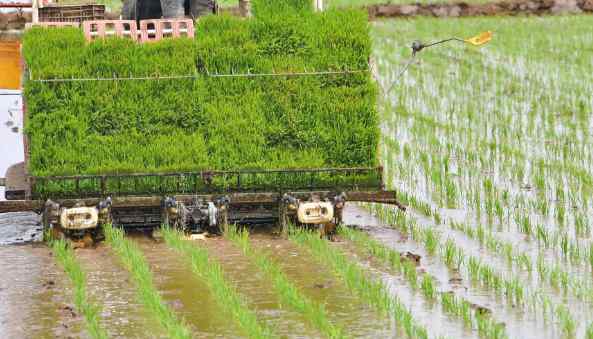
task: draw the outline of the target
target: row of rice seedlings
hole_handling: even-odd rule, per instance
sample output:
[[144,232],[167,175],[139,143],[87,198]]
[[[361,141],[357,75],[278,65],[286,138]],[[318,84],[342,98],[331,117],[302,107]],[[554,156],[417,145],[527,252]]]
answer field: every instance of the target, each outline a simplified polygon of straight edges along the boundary
[[[541,289],[535,289],[531,291],[516,277],[506,277],[500,272],[477,257],[465,254],[462,248],[457,245],[453,239],[448,238],[444,243],[440,243],[440,249],[437,253],[446,266],[459,270],[465,267],[471,279],[499,295],[504,294],[508,301],[521,306],[536,313],[540,312],[544,317],[555,317],[564,324],[569,324],[575,320],[568,310],[564,312],[557,312],[565,306],[555,302]],[[403,212],[390,209],[391,213],[384,213],[384,220],[395,227],[401,232],[409,235],[420,244],[424,245],[428,227],[420,227],[415,219],[407,217]],[[574,331],[574,327],[562,325],[562,329],[566,331]],[[565,335],[571,336],[575,332],[564,332]]]
[[[492,220],[492,211],[496,211],[501,225],[504,221],[502,216],[504,212],[500,200],[496,198],[502,196],[506,206],[517,205],[517,202],[509,202],[508,191],[501,192],[492,186],[491,180],[487,178],[483,180],[486,193],[486,202],[485,206],[490,220]],[[530,219],[527,215],[532,212],[519,209],[515,209],[515,222],[521,232],[529,236],[532,235],[534,228],[530,221]],[[571,240],[569,242],[565,242],[566,246],[558,248],[562,250],[561,254],[577,263],[588,257],[583,255],[583,251],[579,251],[579,246],[575,241]],[[575,238],[581,237],[587,234],[589,228],[587,218],[581,213],[576,213],[574,217],[575,233]],[[477,211],[481,210],[481,205],[480,200],[477,200]],[[565,239],[569,239],[563,231],[555,231],[562,234]],[[479,199],[480,195],[474,195]],[[559,236],[553,239],[561,239]],[[556,210],[562,210],[562,207]]]
[[[578,230],[574,233],[580,234],[587,233],[586,228],[587,230],[587,226],[586,222],[584,222],[583,218],[580,218],[576,219],[575,217],[575,226]],[[501,215],[503,211],[502,210],[501,206],[498,201],[494,201],[494,206],[499,207],[496,209],[499,215]],[[489,198],[493,195],[487,195],[487,198]],[[489,213],[492,209],[487,209]],[[425,155],[425,152],[420,153]],[[490,216],[492,214],[488,213],[489,217]],[[487,206],[488,204],[489,200],[488,202],[487,200]],[[436,185],[438,186],[438,182]],[[561,210],[561,208],[558,209]]]
[[428,334],[426,329],[414,319],[412,315],[400,301],[397,297],[390,294],[384,283],[374,280],[368,276],[368,272],[364,270],[358,265],[353,262],[337,249],[330,246],[327,240],[320,238],[318,233],[311,232],[300,228],[290,227],[289,239],[298,245],[309,250],[317,260],[331,268],[334,273],[343,279],[348,289],[357,295],[380,312],[384,314],[388,314],[394,318],[399,328],[403,329],[405,336],[409,338],[428,338]]
[[[516,264],[518,267],[526,269],[530,274],[533,272],[535,264],[530,255],[525,252],[514,251],[512,243],[498,239],[488,232],[481,226],[473,228],[466,224],[459,224],[449,220],[452,229],[460,230],[473,239],[477,239],[497,257],[505,256],[509,264]],[[570,293],[580,300],[589,301],[593,296],[593,288],[588,280],[583,280],[566,272],[559,263],[544,265],[542,257],[537,259],[537,270],[539,281],[544,282],[556,289],[561,287],[564,293]],[[454,254],[460,254],[455,252],[448,241],[445,245],[445,262],[450,265],[454,260]],[[476,262],[475,260],[470,260],[469,265],[470,272],[476,272],[479,270],[472,268]]]
[[165,329],[166,333],[169,338],[191,338],[191,333],[190,329],[181,318],[180,320],[171,309],[162,299],[161,295],[154,285],[152,272],[142,252],[138,247],[136,243],[125,238],[124,231],[109,224],[104,226],[104,231],[107,242],[119,258],[124,267],[131,273],[131,277],[136,286],[139,299],[146,308],[160,324]]
[[[565,178],[564,173],[570,173],[568,167],[563,164],[570,164],[574,160],[580,158],[577,153],[571,153],[574,149],[578,149],[582,147],[569,148],[567,152],[565,145],[559,153],[554,147],[547,147],[548,143],[542,141],[540,137],[557,136],[554,132],[562,130],[564,134],[565,129],[559,128],[552,122],[554,114],[548,114],[554,111],[547,108],[543,109],[531,109],[528,114],[529,115],[528,124],[534,124],[534,121],[541,121],[544,125],[544,129],[529,127],[526,128],[526,124],[521,121],[520,115],[515,114],[515,109],[519,106],[512,107],[512,100],[504,100],[505,96],[497,96],[496,103],[487,107],[483,107],[476,109],[459,110],[453,105],[446,106],[451,100],[455,101],[455,96],[463,91],[462,86],[456,89],[452,89],[447,86],[441,86],[442,82],[439,78],[435,79],[439,85],[434,86],[434,82],[427,81],[432,73],[425,70],[417,76],[410,76],[409,82],[403,81],[403,87],[417,85],[419,81],[425,87],[421,89],[412,88],[409,93],[402,93],[402,100],[398,100],[398,105],[406,106],[406,111],[417,111],[425,113],[422,117],[435,117],[440,121],[450,121],[453,127],[438,133],[432,130],[432,135],[436,135],[435,139],[445,139],[452,143],[457,143],[464,152],[467,148],[475,149],[474,145],[481,143],[481,138],[486,143],[491,143],[493,147],[489,153],[485,148],[479,147],[478,152],[485,151],[484,156],[493,160],[486,162],[487,166],[483,166],[485,163],[480,164],[476,161],[471,162],[481,166],[473,167],[478,170],[468,171],[469,176],[475,178],[480,178],[481,170],[488,169],[494,172],[496,176],[500,175],[515,178],[517,181],[526,179],[524,175],[519,175],[515,176],[508,169],[515,164],[517,169],[521,166],[525,166],[526,170],[524,172],[531,176],[537,190],[534,197],[530,199],[529,194],[520,194],[515,200],[521,202],[518,209],[521,213],[534,211],[530,205],[541,206],[544,212],[548,212],[550,206],[546,200],[549,199],[550,193],[555,193],[555,199],[561,201],[565,199],[559,199],[563,194],[558,194],[558,188],[567,183],[571,189],[567,191],[569,196],[574,192],[581,195],[580,202],[583,211],[590,210],[583,194],[587,190],[581,188],[586,181],[582,178],[575,180],[568,180],[571,178]],[[502,208],[505,204],[500,203],[496,198],[501,196],[493,194],[477,183],[475,188],[469,188],[467,192],[484,192],[484,194],[475,194],[475,203],[468,206],[476,206],[476,212],[485,211],[489,220],[496,214],[499,218],[499,224],[502,226],[504,222],[503,217],[505,213]],[[558,251],[562,251],[564,258],[570,258],[573,262],[575,257],[582,260],[583,256],[582,246],[571,246],[565,233],[555,239],[559,239],[558,247],[553,250]],[[409,140],[409,133],[405,133],[411,131],[419,139],[425,139],[427,145],[432,144],[432,136],[428,134],[431,128],[419,129],[420,133],[416,133],[417,129],[407,128],[408,124],[404,123],[398,123],[398,130],[403,132]],[[563,203],[553,210],[553,216],[555,220],[554,224],[558,225],[558,229],[563,230],[567,220],[566,206]],[[525,134],[531,137],[535,145],[544,145],[545,150],[543,156],[540,156],[529,147],[531,142],[524,143],[523,137]],[[517,264],[526,266],[534,259],[527,256],[523,256],[517,259]],[[580,235],[588,233],[580,221],[578,227],[575,219],[575,233]],[[488,73],[485,74],[469,78],[473,81],[457,82],[459,84],[471,83],[478,84],[472,80],[480,81],[480,77],[489,77]],[[585,118],[582,125],[584,132],[590,127],[590,119]],[[498,83],[495,81],[488,81],[492,86],[485,87],[487,91],[490,87],[494,87],[493,95],[497,91]],[[414,100],[409,98],[415,94],[418,110],[407,104]],[[520,96],[516,96],[519,101],[532,102],[534,100],[526,96],[526,100]],[[562,158],[556,158],[551,161],[549,154],[563,154]],[[487,114],[492,107],[497,107],[497,111],[502,111],[495,114]],[[530,170],[526,164],[536,167],[546,167],[545,171],[538,168]],[[590,150],[585,150],[585,155],[590,165]],[[442,88],[446,88],[446,92],[455,93],[454,95],[439,93]],[[513,207],[508,209],[511,211],[515,209],[512,203],[508,204],[509,200],[506,200],[506,206]],[[473,88],[480,88],[480,93],[483,94],[484,90],[483,86],[473,86]],[[566,103],[568,107],[578,100],[569,99],[571,101]],[[440,110],[434,108],[440,104],[433,101],[441,101],[442,105]],[[526,87],[529,96],[536,92]],[[573,94],[565,96],[563,92],[557,92],[565,99]],[[587,140],[588,137],[579,138],[575,138],[578,144],[582,139]],[[455,126],[468,126],[467,130],[463,130]],[[506,174],[498,169],[507,167]],[[571,205],[578,206],[572,202],[573,198],[569,198]],[[505,86],[507,82],[511,85],[513,83],[506,81],[501,81]],[[425,97],[427,92],[433,96],[429,98]],[[587,169],[593,168],[592,166],[585,166],[582,168]],[[523,228],[525,234],[531,229]],[[541,117],[536,115],[540,112],[544,112]],[[538,72],[530,74],[538,77]],[[513,252],[506,250],[505,255]],[[561,135],[562,139],[570,135],[565,135]],[[507,225],[511,225],[512,221],[507,221]],[[431,151],[430,146],[424,151]],[[578,86],[582,87],[583,82],[581,81]],[[473,119],[464,120],[467,116]],[[557,192],[553,192],[554,184]],[[547,217],[548,213],[540,213]],[[585,102],[580,105],[587,107]],[[532,97],[536,102],[538,97]],[[471,112],[481,112],[477,115]],[[572,124],[567,124],[563,127],[568,127]],[[553,167],[547,167],[553,162]],[[561,276],[555,273],[551,276]],[[487,57],[489,52],[482,55]],[[532,61],[526,65],[533,65]],[[424,103],[429,100],[428,106]],[[588,163],[578,160],[579,163]],[[545,85],[548,86],[550,82],[546,82]],[[470,182],[466,187],[472,186]],[[486,116],[489,119],[481,119]],[[481,129],[482,125],[487,128]],[[562,277],[557,280],[563,281]],[[471,92],[476,91],[469,88]],[[574,128],[568,130],[576,131]],[[451,65],[452,68],[458,65]],[[450,57],[452,55],[448,54],[446,56]],[[497,64],[501,60],[496,60]],[[500,64],[505,65],[505,61]],[[533,82],[538,84],[543,82]],[[412,180],[410,184],[415,184]],[[579,245],[578,241],[574,245]],[[572,159],[569,155],[573,154]],[[418,95],[419,92],[424,95]],[[467,121],[468,123],[459,123]],[[498,164],[491,166],[496,162]],[[529,206],[530,209],[524,208]],[[473,118],[470,114],[474,114]],[[467,190],[464,186],[463,190]],[[531,238],[531,234],[527,239]],[[479,133],[482,131],[486,133]]]
[[532,259],[531,255],[526,252],[515,249],[511,242],[502,240],[496,237],[489,231],[485,230],[483,226],[472,227],[464,223],[459,223],[449,220],[448,224],[454,229],[461,231],[470,238],[477,241],[497,257],[504,257],[511,268],[514,263],[518,267],[526,270],[531,274],[536,266],[536,260],[538,277],[540,282],[548,282],[552,287],[559,288],[557,277],[562,277],[562,285],[564,293],[571,293],[578,298],[589,300],[593,300],[593,288],[589,281],[582,280],[575,276],[572,276],[558,264],[554,262],[550,268],[549,264],[543,265],[542,254],[538,256],[537,260]]
[[88,333],[91,338],[98,339],[108,338],[108,335],[104,328],[102,328],[99,322],[100,318],[100,307],[91,301],[90,301],[86,291],[86,275],[78,261],[76,260],[74,252],[68,245],[65,240],[60,239],[51,241],[51,246],[57,260],[67,274],[74,287],[74,303],[77,310],[83,315]]
[[184,234],[167,226],[163,226],[161,230],[167,245],[183,255],[191,266],[193,272],[206,282],[211,292],[216,298],[221,308],[234,319],[244,333],[250,338],[268,338],[273,336],[271,330],[259,322],[255,312],[248,307],[244,298],[228,280],[224,276],[223,270],[220,264],[211,260],[206,249],[184,239]]
[[[508,149],[506,148],[506,147],[502,149],[504,150]],[[459,132],[461,131],[456,131]],[[471,135],[471,134],[470,133],[470,135]]]
[[[504,210],[500,200],[494,198],[502,196],[506,206],[507,206],[511,203],[508,196],[508,191],[499,192],[497,189],[492,187],[492,183],[489,178],[483,179],[485,192],[486,202],[485,207],[488,212],[489,220],[491,220],[492,216],[491,212],[496,211],[500,223],[504,222],[503,217]],[[525,211],[519,210],[515,210],[515,220],[519,220],[516,223],[522,232],[529,235],[533,228],[529,223],[529,218],[524,216]],[[589,227],[586,217],[578,213],[575,217],[575,234],[586,234]],[[579,258],[578,253],[575,249],[579,247],[572,242],[568,248],[571,251],[562,251],[567,257],[570,253],[571,258]],[[430,207],[428,208],[421,206],[417,206],[426,216],[431,216]],[[479,193],[476,196],[477,211],[481,210],[482,206]]]
[[[566,234],[560,231],[555,231],[552,238],[549,236],[550,232],[538,224],[536,236],[544,239],[546,246],[550,246],[550,240],[560,249],[565,258],[570,258],[573,263],[585,262],[589,264],[593,263],[590,259],[593,258],[590,251],[586,251],[581,250],[581,246],[577,243],[569,238]],[[438,215],[438,212],[434,212],[430,206],[430,204],[419,202],[414,197],[410,198],[405,193],[400,195],[400,199],[406,203],[410,203],[411,206],[419,210],[428,217]],[[533,228],[528,217],[522,215],[518,216],[514,219],[521,220],[517,222],[521,231],[530,236]],[[488,197],[495,195],[493,186],[490,180],[485,178],[484,183],[487,192],[489,192]],[[499,214],[503,214],[498,199],[494,205],[500,211]],[[578,224],[585,224],[584,218],[577,218]],[[434,217],[435,222],[439,222],[441,218]],[[499,221],[503,223],[502,216]],[[466,228],[461,231],[469,230]]]
[[304,316],[311,326],[315,327],[328,338],[344,338],[345,334],[342,328],[331,323],[328,318],[325,309],[323,305],[315,302],[302,293],[290,280],[285,274],[277,263],[272,260],[264,253],[253,248],[250,243],[249,238],[249,232],[245,229],[239,230],[234,226],[229,226],[225,234],[234,244],[240,248],[245,255],[252,259],[259,269],[263,271],[272,283],[276,292],[280,298],[282,303],[289,306],[296,311]]
[[[503,338],[507,337],[503,326],[498,325],[489,315],[481,314],[478,310],[473,311],[470,302],[461,297],[456,296],[450,292],[438,292],[435,287],[436,278],[428,273],[423,273],[420,284],[421,290],[426,299],[431,300],[440,300],[441,305],[446,312],[460,318],[471,329],[475,323],[482,338]],[[418,284],[415,265],[409,260],[401,258],[400,254],[370,237],[365,233],[344,227],[340,227],[338,231],[343,236],[353,242],[358,248],[363,250],[374,257],[378,258],[396,270],[404,274],[414,289]],[[407,273],[413,269],[413,274]]]

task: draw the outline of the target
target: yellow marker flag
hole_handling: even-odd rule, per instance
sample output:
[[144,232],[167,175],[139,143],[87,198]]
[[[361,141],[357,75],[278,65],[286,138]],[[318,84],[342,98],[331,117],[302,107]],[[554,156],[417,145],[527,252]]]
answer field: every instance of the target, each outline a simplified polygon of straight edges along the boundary
[[493,33],[491,31],[488,31],[481,33],[479,35],[463,40],[466,42],[471,44],[475,46],[479,46],[485,44],[491,40],[492,38]]

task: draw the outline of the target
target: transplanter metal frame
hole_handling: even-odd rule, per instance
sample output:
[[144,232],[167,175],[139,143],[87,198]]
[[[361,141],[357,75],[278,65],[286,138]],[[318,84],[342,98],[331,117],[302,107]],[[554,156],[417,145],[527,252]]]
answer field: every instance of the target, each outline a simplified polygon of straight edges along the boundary
[[222,171],[179,172],[175,173],[99,175],[69,176],[31,177],[31,196],[33,200],[98,198],[110,196],[135,196],[199,194],[216,194],[299,191],[379,191],[384,189],[382,167],[376,167],[366,168],[359,167],[355,168],[330,168],[308,169]]
[[[352,202],[369,202],[387,204],[404,207],[397,201],[396,191],[372,190],[366,191],[343,191],[346,197],[345,201]],[[231,207],[235,206],[259,204],[277,204],[282,200],[283,193],[231,193],[226,195],[229,199]],[[129,196],[113,197],[113,208],[132,208],[159,207],[164,197],[157,195],[153,196]],[[0,201],[0,213],[31,211],[41,212],[44,208],[45,200],[17,200],[9,201]],[[70,208],[78,204],[86,206],[96,206],[103,198],[87,198],[85,199],[58,199],[54,201],[61,205]],[[200,199],[206,201],[215,201],[223,195],[217,194],[205,194],[203,195],[175,195],[176,200],[187,204],[191,203],[194,199]],[[300,199],[306,199],[312,195],[322,198],[334,196],[339,192],[333,191],[309,191],[305,192],[288,192],[294,197]]]

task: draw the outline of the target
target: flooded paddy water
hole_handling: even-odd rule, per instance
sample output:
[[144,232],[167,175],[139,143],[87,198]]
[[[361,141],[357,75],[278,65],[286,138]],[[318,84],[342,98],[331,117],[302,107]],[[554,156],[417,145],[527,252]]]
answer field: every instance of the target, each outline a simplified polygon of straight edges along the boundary
[[[0,288],[0,337],[87,337],[83,321],[73,308],[70,282],[54,258],[51,250],[36,237],[33,242],[0,246],[0,273],[2,284]],[[302,248],[266,230],[252,232],[250,237],[253,247],[266,253],[278,263],[287,276],[304,295],[316,302],[324,305],[330,321],[342,327],[349,336],[368,338],[398,338],[395,321],[379,313],[347,289],[344,282]],[[222,310],[204,282],[192,273],[184,257],[168,247],[162,240],[136,233],[128,235],[141,249],[153,273],[155,286],[168,306],[188,324],[195,338],[244,337],[241,332]],[[161,338],[166,336],[151,315],[144,311],[136,293],[136,288],[128,273],[106,243],[101,243],[94,248],[76,249],[75,255],[87,275],[87,292],[91,300],[101,306],[100,322],[111,337],[128,338]],[[221,264],[226,278],[240,292],[249,308],[255,311],[258,319],[272,329],[275,336],[286,338],[308,338],[319,337],[320,333],[308,325],[303,316],[281,303],[264,274],[234,244],[224,237],[214,237],[196,241],[193,245],[206,247],[212,260]],[[333,245],[350,254],[353,260],[369,268],[375,278],[385,280],[392,293],[402,296],[415,315],[428,322],[436,314],[387,270],[368,264],[368,259],[355,254],[342,239]],[[0,215],[5,239],[17,240],[39,231],[39,218],[35,215],[24,216],[15,213]],[[347,223],[369,226],[378,233],[391,232],[365,211],[355,206],[348,206],[346,217]],[[443,323],[441,315],[437,315],[430,324],[438,333],[451,337],[468,334],[463,329]],[[413,250],[411,245],[400,239],[401,251]],[[388,242],[395,239],[383,238]]]
[[71,286],[61,267],[57,265],[48,247],[43,244],[4,245],[0,246],[0,338],[79,338],[84,337],[84,327],[81,316],[74,310]]

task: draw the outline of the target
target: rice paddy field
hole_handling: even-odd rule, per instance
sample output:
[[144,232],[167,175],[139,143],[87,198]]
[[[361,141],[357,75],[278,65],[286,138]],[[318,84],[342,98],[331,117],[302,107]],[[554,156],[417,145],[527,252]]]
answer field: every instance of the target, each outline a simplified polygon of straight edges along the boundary
[[[511,337],[575,337],[591,336],[591,321],[593,246],[591,237],[592,207],[591,195],[593,170],[591,141],[593,97],[593,43],[592,16],[573,17],[491,18],[452,20],[425,19],[377,22],[374,27],[374,60],[379,82],[386,88],[396,81],[392,91],[386,94],[381,105],[382,156],[389,173],[391,187],[398,190],[412,208],[404,216],[382,206],[371,207],[378,215],[401,228],[421,247],[435,253],[435,275],[439,266],[448,267],[448,278],[454,271],[466,283],[454,293],[470,302],[490,305],[494,319],[505,324],[505,333]],[[425,51],[401,78],[395,79],[402,64],[410,55],[404,43],[416,39],[429,41],[452,36],[468,36],[483,30],[495,31],[492,43],[478,50],[458,43]]]
[[[232,226],[221,236],[191,241],[175,230],[164,227],[159,238],[124,233],[116,227],[105,227],[106,240],[96,248],[72,250],[61,243],[0,247],[0,337],[52,337],[257,338],[593,338],[593,241],[591,233],[593,218],[593,139],[593,17],[587,16],[390,20],[371,23],[372,53],[370,62],[378,87],[377,109],[380,120],[379,160],[384,166],[388,189],[395,189],[408,209],[404,212],[386,205],[347,205],[344,216],[346,226],[340,227],[333,242],[300,228],[291,228],[287,238]],[[404,74],[400,72],[411,56],[410,43],[418,39],[429,42],[454,36],[464,38],[486,30],[494,31],[493,41],[478,48],[454,42],[421,51]],[[13,224],[35,224],[34,216],[0,215],[0,232]]]

